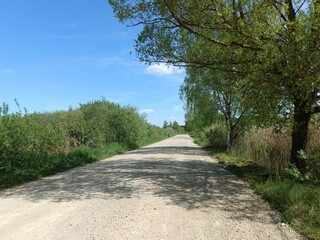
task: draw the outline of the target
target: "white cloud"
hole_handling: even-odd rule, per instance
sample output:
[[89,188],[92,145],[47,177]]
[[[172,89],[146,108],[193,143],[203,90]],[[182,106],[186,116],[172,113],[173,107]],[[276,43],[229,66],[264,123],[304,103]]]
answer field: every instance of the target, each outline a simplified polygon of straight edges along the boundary
[[169,66],[163,63],[159,63],[161,64],[157,64],[149,66],[146,68],[145,72],[148,74],[159,76],[166,75],[171,75],[180,74],[184,73],[184,70],[180,68],[173,66],[169,65]]
[[138,112],[142,113],[153,113],[154,111],[154,109],[143,109]]

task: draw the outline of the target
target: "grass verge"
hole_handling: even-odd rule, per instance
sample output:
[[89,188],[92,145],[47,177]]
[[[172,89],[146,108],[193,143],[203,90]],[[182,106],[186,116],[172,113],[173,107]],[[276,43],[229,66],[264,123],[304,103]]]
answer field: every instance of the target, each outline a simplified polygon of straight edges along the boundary
[[304,183],[288,178],[275,178],[269,175],[267,170],[257,165],[252,161],[244,159],[227,154],[224,152],[211,149],[208,149],[212,155],[218,159],[221,164],[223,164],[226,169],[246,181],[250,183],[256,193],[262,196],[271,206],[282,214],[283,220],[289,224],[295,229],[309,239],[320,240],[320,187],[309,183]]
[[140,142],[137,144],[130,143],[126,144],[112,143],[105,147],[97,148],[76,148],[67,153],[60,153],[53,155],[49,155],[45,153],[41,154],[31,154],[28,156],[21,157],[20,161],[13,164],[6,169],[0,169],[0,190],[12,187],[27,182],[39,179],[43,177],[48,176],[90,163],[98,161],[128,151],[163,140],[168,137],[162,136],[157,137],[152,137]]

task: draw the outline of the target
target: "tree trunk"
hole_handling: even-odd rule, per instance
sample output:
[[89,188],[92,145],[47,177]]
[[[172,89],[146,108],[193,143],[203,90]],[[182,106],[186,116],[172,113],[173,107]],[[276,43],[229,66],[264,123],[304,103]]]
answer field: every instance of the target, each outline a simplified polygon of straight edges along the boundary
[[233,145],[234,139],[234,127],[231,121],[231,120],[226,124],[227,126],[227,151],[229,152],[231,149]]
[[302,173],[306,173],[307,169],[306,161],[300,156],[299,155],[299,151],[301,150],[306,151],[307,144],[308,138],[308,127],[311,117],[311,113],[308,109],[308,104],[304,102],[305,103],[302,103],[297,101],[294,105],[294,120],[292,132],[292,136],[291,157],[291,163],[295,165],[299,170]]
[[230,124],[227,122],[226,121],[227,133],[227,144],[226,148],[227,146],[227,150],[228,152],[231,148],[232,144],[232,136]]

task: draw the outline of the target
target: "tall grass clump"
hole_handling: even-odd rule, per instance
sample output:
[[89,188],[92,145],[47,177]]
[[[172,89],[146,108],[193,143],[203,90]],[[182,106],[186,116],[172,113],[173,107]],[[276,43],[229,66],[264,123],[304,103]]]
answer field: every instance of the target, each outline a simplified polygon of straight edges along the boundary
[[318,123],[314,123],[309,126],[309,135],[307,149],[307,154],[311,156],[320,155],[320,122]]
[[257,164],[266,168],[273,174],[278,176],[282,175],[287,167],[290,158],[290,154],[291,140],[289,132],[283,128],[281,131],[277,131],[273,128],[263,128],[253,127],[245,132],[238,140],[234,147],[232,149],[232,153],[236,155],[241,157],[251,159]]
[[320,140],[320,136],[319,125],[313,124],[310,129],[308,149],[306,153],[302,152],[299,155],[307,160],[308,170],[307,174],[303,174],[289,164],[291,142],[290,131],[284,128],[279,131],[272,127],[266,128],[253,127],[245,132],[237,141],[230,153],[222,153],[214,149],[213,153],[224,166],[229,171],[249,182],[257,194],[259,194],[277,210],[282,214],[282,221],[288,223],[309,239],[320,239],[320,191],[319,187],[320,181],[320,156],[319,152]]
[[242,133],[236,140],[231,150],[227,152],[221,148],[225,142],[222,132],[217,130],[216,123],[211,127],[198,130],[194,128],[193,133],[197,142],[204,146],[210,146],[211,154],[215,156],[224,167],[228,170],[251,184],[254,190],[270,203],[272,207],[278,210],[282,215],[282,221],[288,223],[309,239],[320,239],[320,141],[320,118],[318,115],[309,126],[309,138],[306,152],[300,151],[300,158],[304,158],[307,164],[307,173],[302,173],[296,168],[290,164],[291,135],[290,126],[279,128],[274,126],[264,127],[253,126],[243,129]]
[[[278,130],[272,127],[264,128],[254,127],[244,133],[241,138],[240,137],[232,150],[232,154],[244,158],[250,159],[259,165],[269,169],[270,173],[279,177],[280,176],[285,174],[290,160],[291,138],[289,129],[285,128]],[[319,125],[313,125],[310,126],[307,152],[301,157],[305,157],[310,172],[319,172],[320,166],[317,159],[319,159],[320,153],[320,130]]]
[[159,127],[147,123],[145,117],[140,115],[135,107],[127,106],[121,106],[103,99],[81,104],[79,108],[46,113],[34,113],[30,114],[26,111],[10,112],[8,105],[4,103],[0,108],[0,189],[47,175],[101,159],[118,153],[133,149],[145,144],[154,142],[174,135],[175,131],[165,130]]

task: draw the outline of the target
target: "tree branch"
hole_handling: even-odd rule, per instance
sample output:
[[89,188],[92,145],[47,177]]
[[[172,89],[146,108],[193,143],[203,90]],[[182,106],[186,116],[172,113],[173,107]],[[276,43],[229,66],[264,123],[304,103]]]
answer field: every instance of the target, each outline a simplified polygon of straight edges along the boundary
[[[194,22],[193,24],[180,18],[175,14],[167,0],[163,0],[172,18],[176,20],[179,26],[184,29],[197,36],[199,36],[212,43],[227,47],[233,46],[237,46],[242,48],[249,49],[255,51],[259,51],[263,50],[262,48],[258,46],[254,46],[247,44],[234,41],[226,42],[228,41],[220,41],[220,40],[209,37],[193,29],[191,26],[195,26]],[[196,25],[199,29],[202,26],[197,25]],[[226,31],[225,29],[221,29],[219,30]]]
[[313,108],[312,114],[319,113],[320,113],[320,106],[317,106]]
[[296,13],[294,9],[294,6],[292,0],[285,0],[286,6],[287,4],[288,9],[287,12],[288,10],[287,16],[288,14],[288,19],[290,22],[294,22],[296,19]]
[[297,14],[306,2],[308,0],[304,0],[302,4],[300,6],[295,12],[295,14]]

